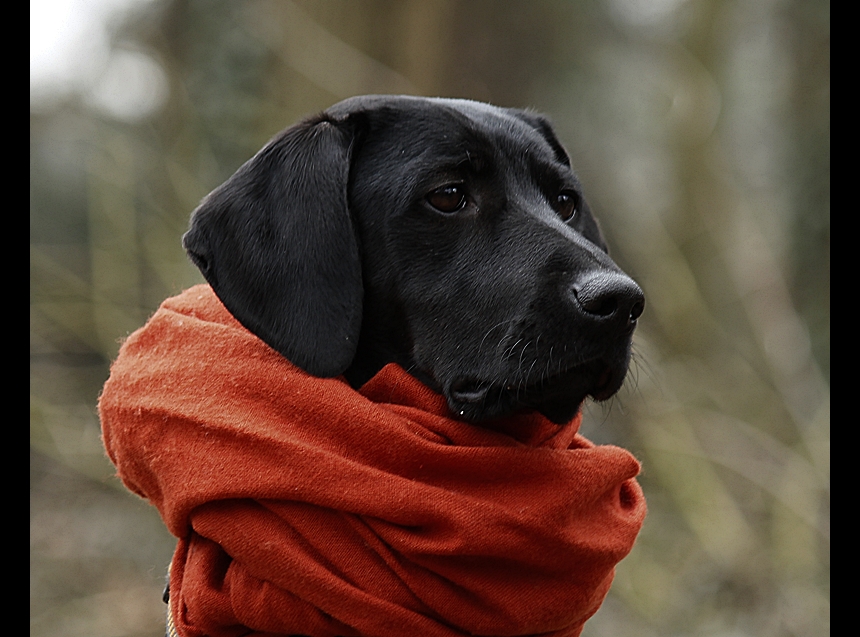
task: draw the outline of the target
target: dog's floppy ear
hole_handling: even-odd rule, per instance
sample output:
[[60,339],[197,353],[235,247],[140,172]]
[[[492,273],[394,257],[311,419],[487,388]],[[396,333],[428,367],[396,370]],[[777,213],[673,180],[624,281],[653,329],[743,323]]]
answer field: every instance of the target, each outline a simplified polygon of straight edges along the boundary
[[335,376],[345,371],[354,356],[361,324],[363,292],[358,244],[347,205],[347,187],[355,125],[354,118],[335,119],[322,115],[285,130],[238,170],[230,179],[207,196],[194,212],[189,230],[183,238],[183,245],[225,306],[244,326],[299,367],[316,376]]
[[545,117],[539,114],[529,111],[517,109],[508,109],[517,117],[532,127],[540,133],[551,147],[558,162],[567,166],[571,167],[570,159],[565,149],[557,137],[553,128],[549,120]]

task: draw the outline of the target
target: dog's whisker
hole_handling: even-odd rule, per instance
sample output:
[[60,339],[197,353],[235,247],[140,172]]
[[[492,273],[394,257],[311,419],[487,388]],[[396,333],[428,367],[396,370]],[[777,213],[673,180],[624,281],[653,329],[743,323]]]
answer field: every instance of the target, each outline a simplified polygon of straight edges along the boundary
[[532,363],[530,367],[528,372],[526,374],[526,381],[527,383],[531,383],[531,373],[538,361],[536,357]]
[[513,355],[514,350],[517,345],[524,339],[520,338],[512,345],[505,351],[505,359],[509,359],[514,356]]
[[492,332],[498,328],[510,323],[514,322],[514,319],[508,319],[498,323],[492,327],[486,332],[479,345],[478,350],[481,351],[485,342]]
[[519,357],[518,364],[519,369],[523,369],[523,359],[527,348],[530,342],[531,341],[526,341],[523,345],[521,349]]

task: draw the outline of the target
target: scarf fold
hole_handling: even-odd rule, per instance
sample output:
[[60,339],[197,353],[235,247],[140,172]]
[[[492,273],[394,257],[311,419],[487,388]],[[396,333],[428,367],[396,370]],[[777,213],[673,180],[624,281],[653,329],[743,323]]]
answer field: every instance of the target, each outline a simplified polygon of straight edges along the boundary
[[361,636],[578,635],[609,589],[616,565],[630,550],[645,516],[644,498],[636,480],[639,464],[625,449],[594,445],[578,434],[579,418],[560,428],[536,413],[511,417],[491,430],[452,419],[444,400],[394,364],[386,367],[357,392],[341,378],[321,379],[305,374],[242,327],[225,309],[209,287],[202,284],[166,301],[147,323],[123,344],[99,403],[105,448],[125,485],[157,507],[170,532],[179,539],[171,566],[171,610],[179,633],[190,637],[256,635]]

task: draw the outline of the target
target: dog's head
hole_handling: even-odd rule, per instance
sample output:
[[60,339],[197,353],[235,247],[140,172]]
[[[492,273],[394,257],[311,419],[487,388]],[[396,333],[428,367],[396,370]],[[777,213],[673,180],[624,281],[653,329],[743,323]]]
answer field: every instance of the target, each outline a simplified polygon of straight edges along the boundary
[[619,390],[628,369],[632,333],[645,303],[640,289],[611,259],[563,147],[543,116],[464,100],[368,96],[347,100],[281,133],[199,205],[183,245],[224,304],[243,325],[298,366],[317,376],[344,375],[356,387],[392,361],[443,394],[454,413],[473,421],[489,420],[520,410],[538,410],[557,423],[571,419],[587,396],[603,401]]

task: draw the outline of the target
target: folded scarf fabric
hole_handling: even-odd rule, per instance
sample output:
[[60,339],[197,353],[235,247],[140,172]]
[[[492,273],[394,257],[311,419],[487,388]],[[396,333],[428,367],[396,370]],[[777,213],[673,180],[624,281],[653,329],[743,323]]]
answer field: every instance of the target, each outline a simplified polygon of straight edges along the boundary
[[512,417],[488,429],[453,419],[443,399],[393,364],[386,367],[357,392],[341,378],[321,379],[302,372],[241,326],[220,303],[211,288],[201,284],[164,303],[147,324],[124,342],[99,402],[104,444],[125,485],[155,505],[178,544],[171,566],[170,594],[173,619],[180,634],[190,636],[288,635],[345,636],[578,635],[609,589],[616,563],[629,552],[645,516],[644,498],[635,478],[640,466],[628,452],[613,446],[595,446],[577,433],[579,418],[560,428],[536,413]]

